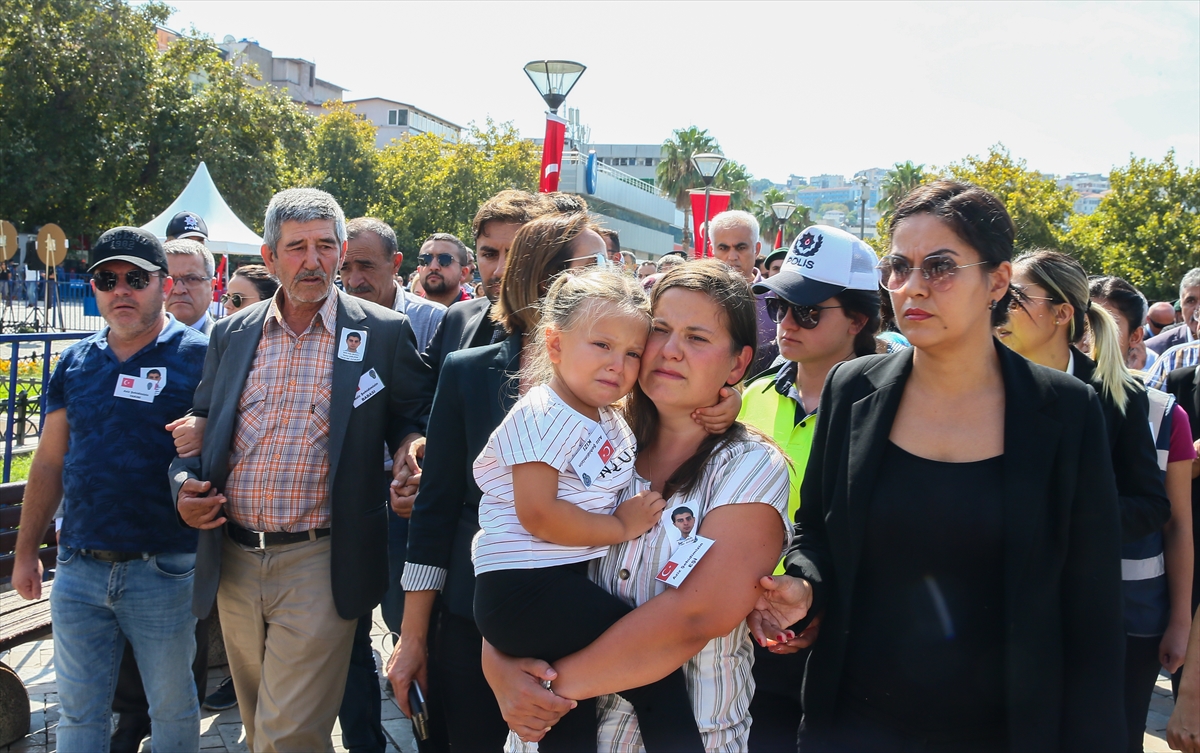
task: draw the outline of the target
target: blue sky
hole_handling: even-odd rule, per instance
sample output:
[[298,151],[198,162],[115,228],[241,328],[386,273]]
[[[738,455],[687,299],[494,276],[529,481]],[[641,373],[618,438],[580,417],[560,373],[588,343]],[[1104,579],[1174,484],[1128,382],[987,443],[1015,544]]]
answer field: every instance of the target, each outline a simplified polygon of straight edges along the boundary
[[1106,171],[1135,155],[1159,159],[1173,146],[1181,163],[1200,164],[1200,3],[935,3],[637,2],[439,3],[174,0],[170,27],[185,31],[192,26],[214,37],[252,38],[281,56],[301,57],[317,63],[317,76],[347,88],[346,99],[378,95],[413,104],[460,124],[487,118],[514,122],[525,136],[541,136],[544,106],[521,69],[531,59],[566,58],[589,66],[565,105],[579,108],[595,143],[660,143],[676,128],[698,125],[718,138],[725,154],[746,164],[755,175],[781,182],[789,175],[843,174],[905,160],[940,166],[1001,142],[1035,169],[1054,173]]

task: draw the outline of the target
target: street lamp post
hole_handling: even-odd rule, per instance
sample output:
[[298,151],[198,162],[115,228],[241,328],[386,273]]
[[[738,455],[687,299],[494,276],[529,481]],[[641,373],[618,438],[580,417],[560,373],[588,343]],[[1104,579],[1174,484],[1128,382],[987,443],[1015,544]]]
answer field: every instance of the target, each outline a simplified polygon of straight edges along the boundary
[[529,62],[523,69],[543,98],[552,113],[557,114],[558,109],[587,67],[577,62],[560,60],[542,60]]
[[797,208],[795,204],[790,202],[777,202],[770,205],[772,212],[780,224],[778,242],[775,247],[779,248],[786,247],[786,239],[783,232],[786,223]]
[[691,161],[693,166],[701,176],[705,186],[704,235],[704,248],[702,252],[702,257],[708,256],[711,246],[709,229],[707,224],[709,220],[710,198],[711,186],[716,175],[727,160],[723,155],[713,153],[701,153],[692,155]]
[[865,239],[865,208],[868,191],[868,180],[866,176],[862,175],[855,179],[855,182],[859,184],[860,190],[860,239]]

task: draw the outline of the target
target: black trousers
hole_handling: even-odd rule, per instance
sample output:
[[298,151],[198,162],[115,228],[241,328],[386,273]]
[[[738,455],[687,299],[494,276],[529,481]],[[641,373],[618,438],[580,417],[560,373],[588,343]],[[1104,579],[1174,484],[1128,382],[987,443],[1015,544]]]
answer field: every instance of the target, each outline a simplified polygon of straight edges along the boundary
[[[111,708],[116,713],[148,716],[149,707],[141,677],[133,651],[129,650],[127,642],[118,673],[118,679]],[[202,702],[206,694],[208,654],[208,640],[210,617],[197,621],[195,633],[196,653],[192,668],[198,695],[198,699]]]
[[1128,735],[1127,750],[1131,753],[1142,753],[1147,716],[1155,684],[1161,668],[1158,653],[1161,637],[1141,637],[1127,636],[1125,660],[1124,701]]
[[419,753],[500,753],[503,749],[509,730],[482,670],[481,661],[482,638],[473,620],[451,613],[439,600],[431,617],[428,651],[428,687],[425,693],[430,725],[430,739],[418,742]]
[[359,619],[353,642],[350,663],[344,695],[338,716],[342,732],[342,741],[349,753],[382,753],[386,747],[386,740],[381,722],[382,704],[378,675],[370,638],[372,622],[371,613]]
[[781,655],[774,654],[754,642],[754,669],[755,691],[749,709],[752,720],[748,741],[748,753],[778,753],[782,751],[796,751],[798,733],[802,718],[801,691],[806,662],[810,652],[806,649],[793,654]]
[[[551,663],[586,647],[624,616],[632,608],[587,579],[587,562],[538,569],[493,571],[477,575],[475,594],[475,616],[481,632],[496,649],[514,656],[535,657]],[[661,680],[619,694],[634,706],[646,752],[704,751],[681,668]],[[596,704],[594,698],[582,700],[548,732],[538,746],[543,753],[596,751]]]

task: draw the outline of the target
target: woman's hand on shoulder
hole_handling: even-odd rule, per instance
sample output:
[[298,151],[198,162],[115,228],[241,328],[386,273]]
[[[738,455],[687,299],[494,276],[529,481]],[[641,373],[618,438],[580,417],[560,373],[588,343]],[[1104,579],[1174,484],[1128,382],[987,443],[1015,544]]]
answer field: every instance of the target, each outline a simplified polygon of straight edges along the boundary
[[693,420],[711,434],[722,434],[735,422],[740,412],[742,403],[741,394],[735,389],[728,387],[723,387],[719,393],[719,401],[713,406],[697,409],[691,413]]
[[484,641],[482,656],[482,667],[486,678],[497,700],[504,719],[514,733],[525,742],[537,742],[564,715],[578,704],[574,701],[559,697],[543,685],[543,681],[553,681],[558,675],[548,663],[535,659],[519,659],[505,655]]
[[618,506],[614,512],[614,516],[623,524],[625,531],[624,542],[635,539],[652,529],[655,524],[660,521],[666,502],[660,493],[649,490],[645,490],[627,499]]
[[[754,609],[747,617],[747,623],[755,639],[763,646],[778,644],[789,644],[799,636],[787,628],[805,617],[812,605],[813,591],[808,581],[786,575],[774,576],[764,576],[759,582],[764,591],[759,597]],[[816,635],[805,630],[800,636],[808,635],[810,645]],[[797,649],[805,646],[797,645]]]

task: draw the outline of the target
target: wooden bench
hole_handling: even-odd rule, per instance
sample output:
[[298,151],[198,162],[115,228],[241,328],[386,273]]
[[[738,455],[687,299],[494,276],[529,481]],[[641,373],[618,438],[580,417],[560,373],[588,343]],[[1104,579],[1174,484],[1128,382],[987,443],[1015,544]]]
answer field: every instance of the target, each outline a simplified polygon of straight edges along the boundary
[[[0,653],[25,643],[43,638],[52,633],[49,597],[53,581],[43,582],[41,599],[27,602],[13,589],[0,594]],[[28,735],[30,716],[28,695],[22,683],[13,670],[0,661],[0,748]],[[10,584],[14,563],[14,553],[25,482],[0,484],[0,585]],[[51,526],[42,541],[46,546],[40,550],[40,558],[47,573],[54,567],[57,551],[55,531]]]

